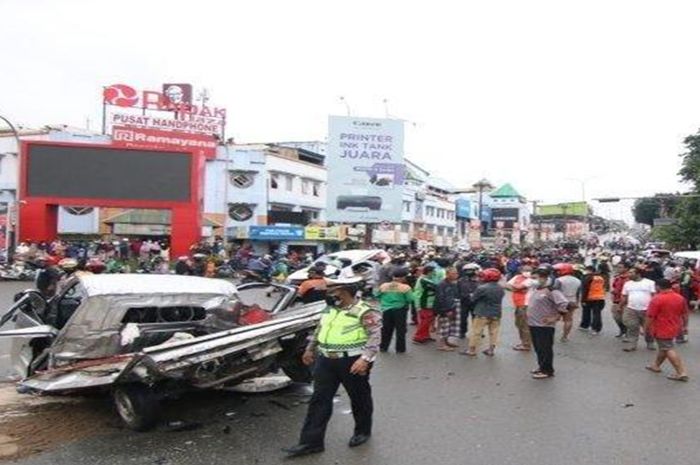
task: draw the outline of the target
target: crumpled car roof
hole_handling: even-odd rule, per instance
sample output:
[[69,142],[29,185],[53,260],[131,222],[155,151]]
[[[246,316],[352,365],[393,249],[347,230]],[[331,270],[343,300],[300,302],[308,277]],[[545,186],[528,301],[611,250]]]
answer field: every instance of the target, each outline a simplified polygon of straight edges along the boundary
[[189,276],[154,274],[107,274],[105,275],[84,275],[79,278],[88,296],[138,294],[200,294],[233,295],[237,292],[236,286],[225,280]]

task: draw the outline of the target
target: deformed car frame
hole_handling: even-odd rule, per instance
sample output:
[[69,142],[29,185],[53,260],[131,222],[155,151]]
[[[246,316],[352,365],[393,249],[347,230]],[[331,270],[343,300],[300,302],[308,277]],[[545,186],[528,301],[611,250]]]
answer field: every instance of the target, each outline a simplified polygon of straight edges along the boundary
[[15,321],[15,329],[0,331],[1,338],[13,338],[11,358],[15,369],[21,377],[20,386],[23,390],[52,394],[74,393],[90,389],[101,389],[112,393],[117,412],[125,423],[133,430],[148,430],[157,422],[160,400],[191,388],[204,389],[236,384],[281,368],[293,381],[308,382],[311,377],[310,370],[300,362],[306,340],[316,327],[325,303],[300,304],[296,301],[296,287],[262,283],[237,286],[224,280],[168,275],[87,275],[74,278],[58,295],[47,302],[37,291],[26,291],[18,295],[15,303],[0,321],[0,327],[10,321]]

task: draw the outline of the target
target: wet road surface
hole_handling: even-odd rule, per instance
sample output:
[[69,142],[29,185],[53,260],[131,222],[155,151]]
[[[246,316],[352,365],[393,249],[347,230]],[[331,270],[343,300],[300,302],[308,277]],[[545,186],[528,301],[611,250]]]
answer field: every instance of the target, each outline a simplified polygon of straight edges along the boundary
[[[700,430],[695,413],[700,402],[698,349],[693,337],[700,328],[700,316],[692,316],[690,332],[691,342],[680,349],[692,377],[688,384],[675,383],[643,370],[653,352],[622,353],[607,309],[603,336],[593,337],[575,331],[572,342],[555,346],[557,378],[535,382],[527,372],[534,367],[534,354],[513,352],[509,347],[516,341],[511,311],[504,311],[502,343],[495,358],[468,359],[455,353],[439,353],[431,346],[410,346],[407,355],[383,354],[372,373],[375,401],[375,432],[370,443],[355,450],[347,447],[353,424],[346,395],[341,390],[329,428],[325,454],[294,460],[300,464],[358,464],[413,465],[436,463],[444,465],[472,463],[515,465],[622,464],[698,464],[697,441]],[[52,435],[52,429],[60,429],[64,415],[83,415],[75,428],[85,428],[77,440],[73,434],[57,444],[37,447],[17,463],[24,464],[273,464],[285,462],[279,449],[295,443],[306,408],[307,394],[301,385],[274,394],[192,393],[167,404],[164,421],[185,421],[192,429],[173,433],[165,424],[150,433],[135,433],[122,429],[106,398],[85,399],[41,418],[46,427],[36,434]],[[2,283],[1,296],[14,291]]]

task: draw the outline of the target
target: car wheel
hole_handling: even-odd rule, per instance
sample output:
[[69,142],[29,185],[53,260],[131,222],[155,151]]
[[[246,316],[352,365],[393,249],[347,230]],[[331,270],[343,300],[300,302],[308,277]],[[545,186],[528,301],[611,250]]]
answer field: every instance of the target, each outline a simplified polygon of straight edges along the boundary
[[114,390],[113,397],[114,403],[118,414],[127,427],[135,431],[146,431],[152,428],[157,423],[160,411],[160,402],[153,390],[146,386],[137,384],[131,384],[127,385],[119,386]]

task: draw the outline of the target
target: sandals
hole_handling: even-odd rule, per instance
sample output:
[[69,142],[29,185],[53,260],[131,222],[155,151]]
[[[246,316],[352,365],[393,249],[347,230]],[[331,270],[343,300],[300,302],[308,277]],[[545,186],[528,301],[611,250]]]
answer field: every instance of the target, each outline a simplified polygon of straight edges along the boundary
[[645,366],[645,369],[651,372],[656,373],[660,373],[663,371],[659,368],[656,368],[652,366]]
[[532,378],[535,379],[546,379],[551,378],[555,375],[551,374],[547,374],[542,372],[540,372],[532,374]]
[[512,347],[512,349],[516,351],[527,352],[529,352],[531,349],[528,347],[521,345],[523,344],[519,344]]
[[491,349],[487,349],[483,351],[482,350],[482,354],[486,355],[487,356],[493,357],[495,354],[493,350]]
[[447,352],[451,352],[455,350],[455,347],[449,346],[443,346],[441,347],[437,347],[437,350],[440,351]]
[[476,357],[477,355],[477,353],[476,352],[468,351],[469,350],[460,352],[460,354],[465,356],[472,357]]
[[667,379],[675,381],[684,382],[685,382],[689,381],[689,377],[686,375],[681,375],[673,374],[667,376]]

